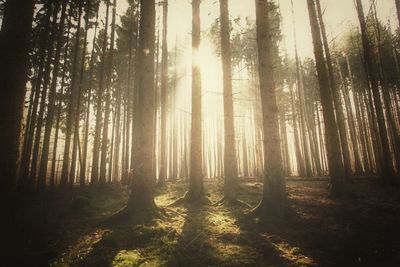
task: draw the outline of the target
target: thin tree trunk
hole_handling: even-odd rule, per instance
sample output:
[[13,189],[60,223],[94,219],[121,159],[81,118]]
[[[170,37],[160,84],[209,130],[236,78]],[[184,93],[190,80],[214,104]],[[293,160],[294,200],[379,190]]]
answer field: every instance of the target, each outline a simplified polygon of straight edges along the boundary
[[57,105],[56,100],[56,93],[57,83],[59,76],[61,54],[64,41],[63,42],[65,24],[67,3],[64,1],[62,4],[62,8],[61,13],[60,22],[57,35],[57,42],[54,61],[53,67],[52,80],[50,87],[48,104],[47,117],[45,126],[45,130],[42,149],[38,180],[38,187],[43,189],[46,185],[47,181],[47,174],[50,143],[51,135],[53,127],[54,121],[54,117]]
[[313,43],[320,93],[321,101],[323,109],[324,124],[325,130],[327,155],[329,172],[331,179],[331,191],[332,195],[339,197],[345,193],[345,174],[341,154],[339,136],[337,130],[337,124],[335,118],[332,93],[330,89],[329,78],[328,72],[326,68],[326,63],[324,59],[323,47],[316,9],[314,0],[307,0]]
[[[91,53],[90,65],[89,70],[89,78],[88,93],[86,107],[85,129],[84,142],[83,152],[82,159],[82,165],[80,171],[79,179],[80,183],[80,186],[84,186],[86,183],[87,157],[88,151],[89,129],[90,121],[90,113],[91,101],[92,91],[93,75],[93,71],[95,60],[95,46],[93,45]],[[92,43],[95,44],[96,40],[98,26],[99,8],[99,3],[96,10],[96,20],[94,34]]]
[[168,43],[167,39],[168,21],[168,1],[164,0],[162,4],[163,4],[163,19],[162,42],[162,62],[161,95],[161,135],[160,140],[161,144],[160,155],[161,160],[160,163],[159,185],[164,185],[167,175],[166,171],[167,169],[167,152],[166,154],[167,140],[166,136],[167,128],[167,109],[168,87]]
[[392,183],[394,176],[394,167],[392,163],[392,159],[389,146],[388,134],[385,123],[385,119],[383,111],[379,89],[378,80],[376,76],[377,71],[375,65],[370,42],[367,32],[366,23],[362,4],[361,0],[356,0],[357,8],[361,31],[363,48],[364,50],[365,67],[367,75],[371,84],[371,88],[373,95],[374,106],[376,114],[378,119],[377,119],[379,130],[379,137],[382,149],[382,151],[380,154],[380,160],[382,168],[382,178],[385,183]]
[[201,198],[204,192],[202,166],[202,134],[203,130],[202,123],[202,109],[201,105],[202,99],[201,94],[202,90],[201,77],[201,72],[199,62],[198,53],[200,45],[200,0],[192,0],[192,52],[193,56],[192,69],[192,115],[191,132],[190,155],[190,168],[189,189],[188,196],[194,200],[197,200]]
[[70,153],[71,140],[74,127],[74,123],[79,123],[78,121],[74,121],[76,114],[78,112],[78,106],[79,90],[77,82],[78,70],[79,52],[81,29],[82,2],[79,2],[79,9],[77,29],[75,35],[74,54],[72,70],[71,85],[71,89],[67,116],[66,127],[66,138],[65,142],[63,159],[62,170],[60,185],[63,188],[67,187],[68,183],[71,185],[71,182],[69,181]]
[[234,112],[232,89],[232,55],[230,41],[230,22],[229,15],[228,0],[220,0],[220,1],[221,45],[222,66],[223,72],[223,87],[224,121],[224,163],[223,161],[224,170],[223,170],[225,179],[224,182],[224,196],[230,198],[236,198],[235,194],[237,185],[237,178],[238,174],[236,162],[235,139]]
[[106,5],[106,11],[105,30],[104,39],[102,45],[102,52],[101,59],[99,88],[98,88],[96,104],[96,115],[95,132],[93,146],[93,151],[91,177],[91,185],[96,185],[99,181],[99,166],[100,158],[99,160],[100,153],[100,149],[102,122],[102,106],[104,90],[105,82],[105,75],[107,42],[108,32],[109,16],[109,12],[110,0],[107,0]]
[[102,141],[101,153],[100,176],[99,183],[102,184],[106,183],[106,179],[107,159],[109,139],[108,137],[109,127],[109,123],[111,99],[111,85],[113,68],[114,60],[114,50],[116,18],[116,0],[114,0],[113,3],[112,20],[111,31],[110,46],[109,57],[106,63],[107,64],[106,77],[106,94],[105,113],[103,134]]

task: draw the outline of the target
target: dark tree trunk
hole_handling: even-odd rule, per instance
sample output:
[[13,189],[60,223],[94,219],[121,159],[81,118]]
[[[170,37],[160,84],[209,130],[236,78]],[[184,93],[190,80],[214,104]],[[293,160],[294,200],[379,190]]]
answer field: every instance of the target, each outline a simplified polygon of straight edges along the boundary
[[102,50],[100,72],[99,74],[100,76],[99,86],[97,94],[96,107],[96,115],[95,132],[93,146],[93,153],[91,171],[91,185],[96,185],[99,181],[99,166],[100,158],[99,160],[100,153],[100,149],[102,122],[102,106],[104,90],[104,85],[106,61],[107,40],[108,32],[109,16],[109,12],[110,0],[107,0],[106,14],[104,39],[102,45]]
[[52,6],[50,1],[48,1],[46,7],[46,13],[44,25],[40,35],[40,40],[38,53],[39,63],[36,80],[34,87],[35,95],[33,104],[32,113],[27,115],[31,117],[30,118],[29,128],[26,129],[27,132],[25,136],[25,143],[22,154],[20,169],[20,173],[18,183],[19,187],[27,189],[28,187],[32,188],[33,182],[29,180],[32,147],[34,139],[34,135],[36,127],[37,114],[39,103],[40,95],[40,90],[44,73],[45,60],[46,56],[46,49],[49,35],[51,14]]
[[100,174],[99,183],[102,184],[106,183],[107,158],[108,151],[109,137],[108,139],[109,120],[111,108],[110,109],[111,101],[111,87],[113,67],[114,47],[115,36],[116,20],[116,0],[113,1],[112,22],[111,29],[110,48],[108,60],[106,61],[107,67],[105,75],[106,75],[106,95],[105,112],[105,116],[104,120],[102,142],[101,153]]
[[337,131],[338,127],[335,118],[332,93],[329,82],[329,77],[324,56],[323,46],[321,38],[321,34],[317,16],[316,8],[314,0],[307,0],[313,42],[318,78],[324,121],[325,132],[329,174],[331,178],[331,191],[332,195],[339,197],[345,193],[345,175],[340,146],[339,136]]
[[[60,6],[60,1],[55,0],[53,1],[54,5],[53,12],[52,16],[53,20],[50,26],[51,30],[48,42],[47,43],[47,60],[45,65],[44,76],[42,87],[41,99],[36,127],[36,130],[34,144],[32,155],[31,171],[30,175],[31,177],[31,181],[36,181],[37,168],[39,157],[39,153],[42,133],[42,129],[44,120],[44,115],[46,107],[46,101],[48,93],[48,88],[50,81],[51,75],[50,77],[52,59],[54,46],[54,42],[57,32],[57,19],[58,13]],[[44,188],[45,186],[42,179],[40,187]]]
[[368,34],[363,8],[361,0],[356,0],[356,6],[361,30],[362,42],[364,53],[365,65],[366,73],[371,85],[371,89],[373,94],[373,98],[374,108],[376,113],[378,126],[379,130],[379,137],[382,149],[379,156],[382,169],[381,169],[383,181],[386,183],[392,183],[394,178],[394,167],[392,163],[392,159],[390,151],[388,136],[388,132],[385,123],[385,119],[381,100],[381,96],[379,91],[379,87],[377,75],[377,70]]
[[343,157],[343,161],[346,178],[347,179],[352,175],[352,171],[348,140],[346,132],[345,117],[344,115],[342,102],[339,90],[334,73],[333,67],[333,63],[331,57],[330,50],[327,38],[320,2],[320,0],[316,0],[316,7],[322,40],[326,58],[326,62],[329,79],[330,90],[331,90],[333,96],[333,100],[339,133],[340,139],[341,149]]
[[153,152],[153,144],[154,126],[153,122],[154,112],[154,61],[155,39],[155,0],[141,0],[141,9],[139,37],[139,42],[138,65],[141,69],[137,69],[137,86],[138,90],[137,95],[137,103],[134,107],[136,115],[135,128],[135,141],[136,154],[134,158],[135,163],[130,195],[128,201],[127,210],[130,214],[135,213],[143,213],[147,215],[151,214],[154,210],[156,206],[154,201],[152,183],[153,170],[152,166]]
[[[88,150],[89,131],[90,119],[90,112],[91,102],[92,90],[93,76],[93,72],[95,57],[95,46],[92,47],[91,55],[89,71],[89,81],[86,108],[85,127],[85,131],[83,143],[84,144],[82,158],[82,165],[80,169],[79,181],[81,186],[85,185],[86,183],[87,158]],[[99,11],[99,3],[96,10],[96,18],[94,34],[92,43],[94,44],[96,40],[97,34],[98,23]]]
[[256,9],[257,42],[258,48],[260,92],[261,98],[264,150],[264,175],[263,196],[261,201],[254,211],[264,214],[273,213],[281,214],[285,206],[286,201],[285,182],[282,171],[282,163],[279,131],[278,112],[276,97],[276,92],[274,78],[273,55],[272,48],[273,44],[271,38],[271,26],[270,24],[268,2],[267,0],[255,0]]
[[38,180],[38,187],[43,189],[46,185],[47,179],[47,170],[49,153],[50,141],[51,133],[53,128],[54,118],[57,103],[56,102],[56,94],[57,82],[59,74],[61,54],[64,42],[63,40],[65,23],[67,2],[63,1],[60,22],[57,35],[57,42],[53,68],[52,81],[50,86],[48,106],[44,137],[43,141],[41,157]]
[[20,136],[21,125],[24,103],[25,86],[27,80],[28,62],[28,58],[34,6],[34,0],[6,0],[4,7],[4,13],[0,35],[0,87],[2,91],[2,95],[0,99],[0,138],[0,177],[2,181],[1,192],[2,197],[14,190],[16,180],[17,162],[19,158]]
[[67,114],[66,127],[65,143],[63,155],[62,173],[60,182],[60,186],[64,188],[68,185],[72,186],[72,183],[70,173],[70,151],[71,141],[75,123],[79,123],[79,121],[75,121],[76,113],[80,111],[78,110],[79,90],[80,92],[77,82],[78,70],[79,52],[81,29],[82,3],[79,2],[79,11],[77,28],[75,36],[74,52],[73,61],[71,83],[70,87],[71,89]]

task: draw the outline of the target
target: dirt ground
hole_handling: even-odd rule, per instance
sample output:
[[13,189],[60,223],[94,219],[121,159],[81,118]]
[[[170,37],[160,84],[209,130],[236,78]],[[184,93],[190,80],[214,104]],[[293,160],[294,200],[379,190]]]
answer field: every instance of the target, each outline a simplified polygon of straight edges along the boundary
[[[201,266],[384,266],[400,266],[400,192],[398,188],[382,188],[372,180],[360,179],[351,184],[350,195],[344,200],[334,200],[329,197],[328,182],[323,180],[299,181],[291,179],[286,182],[290,208],[283,217],[260,219],[247,215],[248,208],[240,206],[221,205],[181,206],[168,206],[185,193],[186,183],[167,184],[167,188],[156,190],[156,202],[162,211],[159,217],[146,224],[134,224],[130,222],[107,224],[102,223],[108,218],[123,207],[127,200],[128,190],[114,184],[103,188],[78,188],[68,192],[57,192],[19,197],[15,209],[15,254],[9,256],[12,266]],[[262,183],[255,180],[241,180],[238,198],[252,206],[256,205],[261,196]],[[221,198],[222,181],[206,181],[207,196],[213,203]]]

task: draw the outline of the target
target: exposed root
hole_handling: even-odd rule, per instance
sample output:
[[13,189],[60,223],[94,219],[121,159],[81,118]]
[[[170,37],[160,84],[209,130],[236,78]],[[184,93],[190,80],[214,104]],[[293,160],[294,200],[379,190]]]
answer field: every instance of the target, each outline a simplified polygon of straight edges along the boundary
[[187,204],[194,205],[207,205],[211,204],[211,201],[204,195],[199,196],[201,197],[194,197],[188,190],[183,196],[177,199],[167,206],[169,207],[173,207]]
[[108,225],[116,223],[123,223],[127,222],[136,224],[137,223],[141,223],[150,221],[151,219],[163,217],[165,213],[162,208],[154,206],[154,207],[143,208],[129,207],[128,205],[123,208],[99,224],[102,225]]
[[235,206],[239,206],[243,208],[249,209],[253,207],[249,204],[243,201],[233,197],[224,196],[219,200],[217,202],[213,203],[213,206],[220,206],[224,205]]

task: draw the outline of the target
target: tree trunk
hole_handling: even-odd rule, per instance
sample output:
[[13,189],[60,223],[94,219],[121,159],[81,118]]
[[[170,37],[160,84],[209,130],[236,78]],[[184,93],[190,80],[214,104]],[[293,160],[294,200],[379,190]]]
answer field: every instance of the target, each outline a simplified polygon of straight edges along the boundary
[[93,146],[93,153],[91,171],[91,185],[96,185],[99,181],[99,166],[100,158],[99,160],[100,152],[100,144],[102,124],[102,106],[104,90],[104,85],[106,60],[107,40],[108,32],[109,16],[109,12],[110,0],[107,0],[106,14],[105,25],[105,30],[104,39],[102,45],[102,51],[101,60],[99,88],[98,88],[96,104],[96,115],[95,132]]
[[273,44],[271,38],[271,31],[269,17],[268,0],[255,0],[256,8],[257,44],[258,48],[259,68],[259,76],[261,100],[263,128],[264,156],[264,175],[263,196],[261,201],[254,211],[264,213],[275,213],[279,214],[283,211],[286,201],[285,182],[282,171],[282,163],[280,143],[278,115],[278,109],[276,99],[276,92],[274,78],[273,55],[272,48]]
[[326,141],[326,146],[329,172],[331,179],[331,191],[332,195],[339,197],[345,193],[345,175],[340,148],[339,136],[337,130],[337,124],[335,118],[332,93],[329,82],[329,76],[326,67],[326,63],[324,59],[323,47],[322,43],[320,30],[318,22],[316,9],[314,0],[307,0],[313,42],[319,86],[324,122]]
[[1,149],[0,156],[0,177],[2,181],[1,191],[3,196],[7,195],[14,190],[16,180],[17,164],[19,157],[21,123],[24,104],[25,85],[27,80],[28,62],[28,58],[34,6],[34,0],[7,0],[4,5],[4,13],[0,35],[0,87],[2,91],[2,96],[0,99],[0,130],[0,145]]
[[190,155],[190,167],[189,190],[189,198],[196,200],[200,199],[204,192],[202,166],[202,112],[201,104],[202,100],[201,94],[202,90],[201,79],[201,72],[199,62],[198,54],[200,43],[200,4],[201,0],[192,0],[192,55],[193,59],[192,66],[192,115],[191,132]]
[[356,6],[361,29],[362,41],[364,52],[365,66],[366,72],[370,82],[373,95],[374,108],[376,113],[378,126],[379,130],[379,137],[382,149],[380,155],[380,161],[382,168],[382,176],[384,183],[392,183],[394,178],[394,167],[392,163],[392,158],[390,152],[388,136],[388,132],[386,128],[382,105],[377,76],[377,71],[373,54],[369,38],[368,36],[366,23],[362,4],[361,0],[356,0]]
[[114,50],[116,18],[116,0],[113,1],[112,22],[111,29],[110,48],[108,60],[106,61],[107,67],[106,74],[106,94],[105,113],[103,134],[102,141],[101,153],[100,176],[99,183],[102,184],[106,183],[106,173],[108,148],[109,140],[108,136],[109,124],[110,111],[111,99],[111,86],[113,67]]
[[167,171],[167,155],[166,151],[167,143],[166,133],[167,129],[167,109],[168,87],[168,44],[167,40],[168,20],[168,0],[163,0],[163,20],[162,43],[162,67],[161,90],[161,135],[160,140],[161,144],[160,155],[161,160],[160,163],[159,185],[163,185],[167,176],[166,169]]
[[341,98],[334,74],[333,65],[332,61],[324,23],[321,9],[320,0],[316,0],[316,5],[318,18],[323,45],[325,53],[327,69],[328,72],[330,89],[332,93],[334,106],[339,132],[341,148],[345,173],[347,179],[352,175],[352,171],[348,140],[346,132],[345,118]]
[[71,185],[69,167],[70,169],[70,150],[72,134],[74,129],[74,123],[79,123],[79,121],[75,121],[76,113],[79,112],[78,107],[79,90],[77,82],[78,70],[79,52],[81,28],[82,2],[79,2],[79,9],[77,29],[75,34],[74,55],[73,61],[71,82],[70,86],[71,90],[69,99],[69,103],[67,115],[66,128],[65,142],[62,169],[62,173],[61,177],[60,186],[64,188],[69,184]]
[[137,86],[138,90],[137,95],[137,103],[134,107],[136,115],[135,128],[135,154],[134,161],[135,163],[130,195],[128,201],[127,210],[130,214],[135,213],[143,213],[147,215],[151,214],[155,208],[152,185],[152,176],[154,175],[152,167],[153,145],[154,126],[153,122],[154,112],[154,61],[155,39],[155,0],[141,0],[140,10],[141,12],[140,20],[139,41],[138,64],[141,68],[137,70]]
[[30,116],[30,120],[29,127],[26,131],[25,139],[24,143],[26,143],[23,150],[22,154],[18,184],[20,188],[25,188],[32,187],[33,183],[30,179],[30,171],[31,155],[35,131],[36,127],[37,113],[39,104],[41,83],[43,79],[47,44],[49,35],[51,14],[52,6],[49,0],[46,5],[46,14],[44,26],[41,32],[40,36],[40,40],[38,53],[39,63],[36,80],[34,87],[35,94],[33,106],[31,114],[27,114]]
[[[84,148],[83,146],[82,164],[79,177],[80,186],[84,186],[86,183],[87,155],[88,153],[89,127],[90,123],[90,112],[91,100],[92,90],[93,76],[93,72],[95,57],[95,46],[92,47],[91,55],[89,71],[89,78],[88,93],[86,107],[85,128],[84,141],[83,139]],[[99,3],[96,9],[96,18],[94,34],[92,43],[95,44],[96,40],[98,26],[99,8]]]
[[46,123],[42,149],[38,180],[38,187],[43,189],[46,185],[47,179],[47,172],[49,152],[51,133],[53,128],[54,118],[57,103],[56,102],[56,94],[57,82],[59,74],[60,66],[60,62],[62,49],[64,42],[63,40],[66,14],[67,3],[64,1],[62,5],[62,9],[61,13],[60,22],[57,35],[57,42],[53,68],[52,81],[50,86],[48,106]]
[[[53,1],[54,5],[53,12],[52,16],[53,20],[50,26],[51,30],[48,42],[47,43],[47,60],[45,65],[44,76],[42,87],[41,99],[36,127],[35,139],[33,148],[30,178],[32,182],[35,181],[36,183],[36,177],[39,157],[39,153],[42,133],[42,129],[44,120],[44,116],[46,107],[46,100],[48,93],[48,88],[50,81],[51,75],[50,77],[52,59],[54,44],[55,37],[57,33],[57,19],[58,13],[60,6],[60,1],[55,0]],[[41,180],[41,187],[44,189],[45,185],[43,180]]]
[[230,198],[235,198],[235,193],[237,185],[237,178],[238,174],[236,162],[235,130],[234,125],[234,111],[232,89],[232,66],[230,38],[230,22],[229,15],[228,0],[220,0],[220,18],[221,28],[220,32],[221,36],[221,54],[222,58],[223,80],[224,127],[224,164],[223,162],[224,170],[224,196]]

